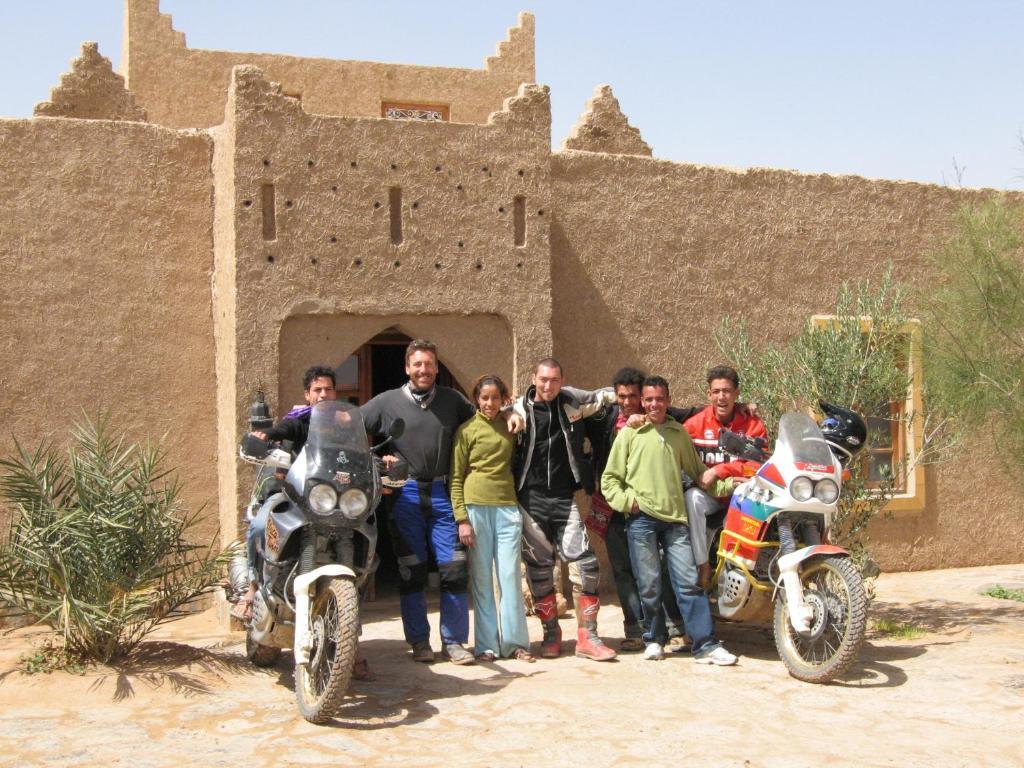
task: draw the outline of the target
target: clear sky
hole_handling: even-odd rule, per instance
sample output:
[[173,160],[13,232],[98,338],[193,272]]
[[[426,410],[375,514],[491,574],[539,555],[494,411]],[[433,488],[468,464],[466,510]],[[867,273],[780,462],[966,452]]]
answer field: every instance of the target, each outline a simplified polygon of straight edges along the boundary
[[[480,67],[522,9],[537,17],[537,79],[552,88],[554,146],[561,144],[597,84],[610,83],[630,120],[660,159],[736,167],[765,167],[955,184],[1024,190],[1024,156],[1020,136],[1024,123],[1024,4],[1016,0],[859,0],[855,2],[743,0],[688,2],[532,0],[406,0],[160,0],[191,47],[460,67]],[[0,0],[0,24],[4,34],[0,65],[6,74],[0,94],[0,116],[26,117],[58,81],[84,40],[94,40],[116,66],[120,57],[123,0]]]

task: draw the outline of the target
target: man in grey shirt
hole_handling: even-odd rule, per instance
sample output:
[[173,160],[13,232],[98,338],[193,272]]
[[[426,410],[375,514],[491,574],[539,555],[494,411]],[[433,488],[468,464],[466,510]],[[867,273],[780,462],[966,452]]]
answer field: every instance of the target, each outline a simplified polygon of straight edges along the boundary
[[387,434],[393,421],[400,418],[405,421],[405,431],[390,447],[391,452],[400,454],[409,464],[410,480],[396,495],[390,521],[391,536],[398,562],[401,613],[405,638],[412,648],[413,660],[426,663],[433,662],[425,592],[429,555],[433,553],[440,574],[440,632],[444,657],[457,664],[472,664],[475,658],[465,647],[468,641],[469,623],[467,590],[468,578],[466,552],[459,539],[453,510],[446,486],[454,433],[461,424],[473,416],[475,408],[456,390],[436,384],[438,369],[436,345],[426,340],[414,340],[406,347],[405,368],[409,381],[401,387],[378,394],[361,408],[367,431],[377,439]]

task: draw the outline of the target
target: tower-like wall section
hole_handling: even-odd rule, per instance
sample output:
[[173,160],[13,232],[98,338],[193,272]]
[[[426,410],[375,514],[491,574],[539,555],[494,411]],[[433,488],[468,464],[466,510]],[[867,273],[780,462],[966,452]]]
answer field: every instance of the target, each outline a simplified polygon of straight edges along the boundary
[[271,54],[216,51],[187,48],[184,34],[173,29],[170,15],[160,13],[158,0],[127,0],[121,71],[140,105],[146,109],[150,121],[170,127],[212,127],[224,118],[224,105],[233,66],[247,64],[258,66],[270,80],[281,83],[286,93],[300,96],[307,113],[379,118],[382,102],[423,103],[449,106],[451,122],[485,123],[490,113],[500,108],[504,99],[515,94],[520,84],[535,81],[534,46],[534,17],[524,13],[482,69],[435,67],[311,58]]
[[[253,67],[237,67],[234,72],[227,114],[216,138],[232,151],[231,170],[218,152],[218,259],[235,254],[234,286],[227,285],[218,267],[217,336],[226,366],[235,365],[231,394],[221,393],[220,429],[235,436],[245,428],[246,409],[258,384],[275,400],[296,387],[279,379],[280,345],[287,321],[289,345],[308,343],[292,332],[296,318],[307,318],[309,351],[337,361],[392,324],[410,335],[434,335],[441,343],[440,357],[466,385],[484,371],[480,365],[507,365],[506,375],[524,385],[530,362],[550,352],[550,108],[547,88],[526,85],[483,125],[414,122],[310,115]],[[235,502],[222,477],[222,516]],[[232,173],[233,200],[225,197],[222,173]],[[272,403],[278,413],[293,401]],[[230,233],[224,227],[229,213],[233,224]]]
[[[928,279],[925,256],[952,227],[952,215],[970,194],[938,186],[766,170],[738,171],[678,164],[640,157],[569,151],[552,156],[552,192],[557,206],[552,228],[552,322],[555,352],[573,381],[591,387],[608,383],[618,367],[632,364],[668,377],[677,403],[701,402],[705,364],[720,361],[712,335],[723,315],[744,318],[755,339],[781,340],[796,335],[812,315],[831,312],[840,283],[880,277],[891,261],[896,279],[915,286]],[[872,527],[873,548],[884,567],[900,570],[1024,560],[1024,520],[1016,511],[1024,500],[1018,487],[994,509],[981,489],[1005,487],[993,449],[977,441],[967,446],[961,462],[927,470],[927,507],[876,520]]]
[[[210,273],[212,265],[211,156],[213,143],[207,135],[182,133],[136,122],[42,118],[31,120],[0,120],[0,270],[4,276],[0,344],[0,455],[13,453],[12,435],[29,448],[46,439],[65,445],[73,422],[102,411],[141,440],[167,434],[167,465],[177,468],[190,508],[216,502],[214,394]],[[203,534],[211,536],[216,526],[216,514],[204,517]]]

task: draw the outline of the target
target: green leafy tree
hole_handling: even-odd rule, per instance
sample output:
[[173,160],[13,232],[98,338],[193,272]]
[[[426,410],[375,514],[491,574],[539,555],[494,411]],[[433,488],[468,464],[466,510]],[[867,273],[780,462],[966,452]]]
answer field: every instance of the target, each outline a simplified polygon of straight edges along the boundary
[[777,435],[779,418],[788,411],[815,411],[820,400],[852,408],[870,419],[868,444],[862,456],[890,430],[892,420],[916,419],[925,434],[921,453],[894,457],[893,465],[876,465],[872,474],[866,459],[853,462],[832,526],[832,539],[850,549],[856,561],[872,570],[867,527],[873,517],[881,511],[898,489],[897,477],[913,470],[917,463],[943,457],[947,443],[953,439],[945,421],[930,414],[910,413],[891,406],[905,402],[912,378],[907,364],[910,353],[904,290],[893,281],[890,270],[876,286],[867,280],[855,286],[841,285],[831,318],[818,324],[807,323],[789,342],[755,345],[743,321],[725,317],[715,335],[718,351],[740,371],[745,399],[756,403],[771,435]]
[[85,658],[107,661],[132,649],[156,626],[185,614],[185,605],[208,590],[221,579],[224,555],[217,555],[213,542],[203,547],[190,541],[200,513],[184,511],[177,481],[162,468],[163,454],[159,444],[143,446],[131,443],[124,434],[116,434],[104,416],[95,421],[86,419],[74,428],[72,443],[65,452],[46,444],[31,452],[16,443],[16,456],[0,460],[0,498],[12,516],[10,534],[0,548],[0,597],[62,633],[67,649]]
[[920,299],[925,323],[925,369],[930,393],[949,411],[961,417],[964,427],[990,424],[995,431],[1001,454],[1018,467],[1024,464],[1024,299],[1022,277],[1024,266],[1024,206],[999,197],[965,207],[959,212],[957,231],[931,259],[936,282]]

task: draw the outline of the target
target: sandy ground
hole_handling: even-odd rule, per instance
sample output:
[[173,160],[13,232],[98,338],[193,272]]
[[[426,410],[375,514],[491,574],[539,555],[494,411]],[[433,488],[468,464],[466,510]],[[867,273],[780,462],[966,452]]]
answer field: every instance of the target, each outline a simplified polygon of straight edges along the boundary
[[[457,765],[530,766],[668,765],[696,760],[708,766],[1024,766],[1024,604],[984,597],[979,591],[994,584],[1024,586],[1024,565],[889,575],[880,578],[871,616],[919,625],[927,634],[915,640],[893,640],[871,633],[855,669],[842,680],[826,686],[807,685],[788,677],[767,630],[721,624],[718,633],[742,659],[734,669],[699,666],[683,656],[652,663],[632,654],[605,665],[569,656],[539,663],[503,662],[485,666],[419,665],[408,660],[394,599],[367,606],[363,647],[378,679],[353,685],[346,706],[333,724],[312,727],[297,714],[288,655],[275,669],[257,670],[246,663],[239,635],[225,631],[212,610],[161,629],[130,663],[77,676],[64,673],[28,676],[16,670],[18,661],[44,634],[30,627],[0,636],[0,765],[260,766],[345,764],[418,766]],[[621,613],[609,606],[601,614],[602,631],[615,643],[621,635]],[[532,619],[534,641],[540,629]]]

